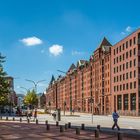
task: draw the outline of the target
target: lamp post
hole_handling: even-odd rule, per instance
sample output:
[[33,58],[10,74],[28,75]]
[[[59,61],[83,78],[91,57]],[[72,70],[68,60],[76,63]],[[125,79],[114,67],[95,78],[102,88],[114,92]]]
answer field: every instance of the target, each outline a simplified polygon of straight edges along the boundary
[[91,115],[91,120],[93,125],[93,107],[94,99],[95,98],[91,97],[90,96],[89,101],[91,104],[91,113],[92,111]]
[[22,86],[20,88],[24,89],[24,91],[25,89],[27,93],[31,88],[28,89]]
[[65,115],[66,105],[66,101],[64,101],[64,117]]

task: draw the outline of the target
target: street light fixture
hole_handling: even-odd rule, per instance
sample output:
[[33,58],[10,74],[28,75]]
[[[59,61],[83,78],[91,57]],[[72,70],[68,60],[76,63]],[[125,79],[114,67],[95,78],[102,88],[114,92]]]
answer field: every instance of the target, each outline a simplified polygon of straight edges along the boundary
[[22,87],[19,87],[25,90],[26,90],[27,93],[32,87],[28,89],[24,87],[20,86]]
[[92,117],[91,115],[92,121],[92,125],[93,123],[93,107],[94,99],[95,98],[91,97],[89,99],[90,104],[91,102],[91,106],[92,114],[91,112]]
[[28,79],[25,79],[26,81],[31,82],[33,83],[35,88],[34,88],[37,94],[37,85],[42,82],[47,81],[45,80],[40,80],[36,82],[32,80]]

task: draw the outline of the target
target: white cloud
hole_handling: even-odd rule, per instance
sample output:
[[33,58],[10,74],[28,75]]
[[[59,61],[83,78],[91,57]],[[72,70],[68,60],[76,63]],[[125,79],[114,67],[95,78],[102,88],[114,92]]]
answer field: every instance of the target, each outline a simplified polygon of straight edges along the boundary
[[127,26],[125,30],[127,32],[131,32],[132,31],[132,27],[128,26]]
[[126,33],[125,32],[121,32],[121,35],[125,35]]
[[72,51],[72,55],[82,55],[86,53],[84,52],[76,51]]
[[63,53],[63,46],[57,44],[55,44],[53,45],[49,48],[50,55],[51,54],[55,56],[57,56]]
[[21,39],[20,41],[26,46],[33,46],[42,44],[44,42],[42,40],[34,36],[33,37],[29,37]]

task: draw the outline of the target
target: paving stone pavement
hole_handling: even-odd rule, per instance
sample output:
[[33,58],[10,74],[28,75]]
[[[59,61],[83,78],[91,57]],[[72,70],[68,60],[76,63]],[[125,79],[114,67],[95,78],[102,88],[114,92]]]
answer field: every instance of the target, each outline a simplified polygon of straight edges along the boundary
[[[19,123],[19,122],[0,121],[0,140],[93,140],[95,139],[94,132],[95,131],[88,131],[82,130],[80,131],[80,135],[76,135],[75,129],[68,129],[63,132],[60,132],[60,126],[50,125],[50,130],[46,130],[46,125],[44,124],[36,124],[32,123],[28,124],[24,122]],[[97,140],[118,140],[117,137],[118,136],[106,134],[100,133],[100,138]],[[134,138],[130,138],[126,137],[122,139],[125,140],[137,140]]]

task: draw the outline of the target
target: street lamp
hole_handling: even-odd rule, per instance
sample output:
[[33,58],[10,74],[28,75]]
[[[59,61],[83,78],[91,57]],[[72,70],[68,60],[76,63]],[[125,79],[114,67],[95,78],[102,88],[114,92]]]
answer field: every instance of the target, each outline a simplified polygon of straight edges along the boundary
[[42,82],[47,81],[45,80],[40,80],[36,82],[32,80],[26,79],[25,78],[26,81],[31,82],[34,84],[34,88],[37,94],[37,85]]
[[93,125],[93,107],[94,99],[95,98],[91,97],[90,96],[89,101],[91,104],[91,108],[92,114],[91,112],[92,123]]
[[66,101],[64,101],[64,117],[65,115],[66,105]]
[[27,93],[32,87],[28,89],[24,87],[20,86],[22,87],[19,87],[25,90],[26,90]]

